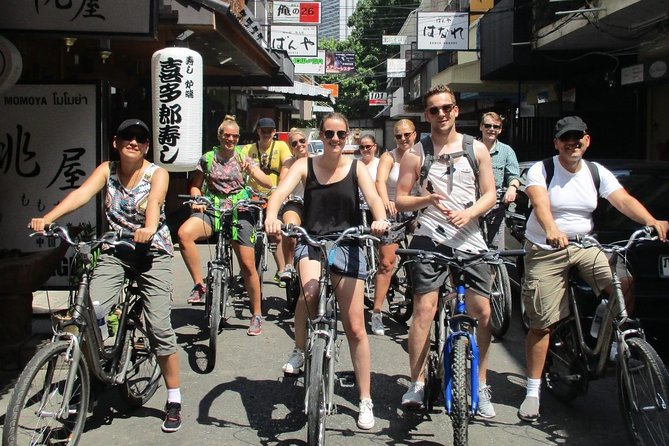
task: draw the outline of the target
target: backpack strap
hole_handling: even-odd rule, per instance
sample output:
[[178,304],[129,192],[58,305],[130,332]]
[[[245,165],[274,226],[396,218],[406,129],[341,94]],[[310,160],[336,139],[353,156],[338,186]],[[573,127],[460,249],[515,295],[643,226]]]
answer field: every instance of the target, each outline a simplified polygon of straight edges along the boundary
[[[475,193],[476,199],[480,198],[479,175],[478,161],[477,161],[474,149],[474,137],[467,134],[463,134],[463,141],[462,143],[464,155],[468,161],[473,170],[475,181]],[[421,144],[423,148],[424,160],[421,168],[419,180],[419,184],[422,188],[427,177],[430,168],[434,161],[434,146],[430,135],[427,135],[420,140]]]
[[424,160],[420,172],[419,184],[422,188],[427,176],[430,168],[434,161],[434,148],[432,140],[429,134],[420,140],[423,150]]
[[[586,166],[590,172],[595,188],[598,194],[599,194],[601,182],[599,171],[596,165],[588,160],[582,159]],[[554,175],[554,162],[552,157],[542,160],[542,161],[546,175],[546,184],[547,190]]]
[[467,134],[463,134],[463,148],[464,154],[473,170],[475,182],[475,196],[477,200],[480,198],[479,175],[478,161],[477,161],[474,149],[474,140],[473,136]]

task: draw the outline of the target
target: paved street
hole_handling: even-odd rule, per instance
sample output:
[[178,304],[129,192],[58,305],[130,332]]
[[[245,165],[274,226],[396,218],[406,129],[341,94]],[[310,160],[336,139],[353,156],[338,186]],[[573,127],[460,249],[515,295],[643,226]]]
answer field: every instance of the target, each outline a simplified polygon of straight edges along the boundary
[[[246,335],[249,313],[245,308],[240,317],[232,316],[219,338],[219,357],[216,369],[208,374],[204,374],[206,337],[200,334],[203,310],[185,305],[191,283],[178,252],[174,259],[175,291],[173,318],[179,342],[183,401],[183,427],[178,433],[166,434],[160,430],[166,393],[163,385],[145,408],[129,411],[113,388],[102,395],[89,421],[80,444],[87,445],[123,444],[132,445],[158,444],[167,446],[188,444],[215,445],[303,445],[306,439],[306,419],[303,413],[303,380],[282,377],[281,366],[292,349],[291,321],[283,311],[283,290],[269,282],[274,271],[273,266],[265,276],[266,320],[263,335],[253,338]],[[523,349],[524,336],[515,318],[511,330],[503,342],[492,345],[491,369],[487,380],[492,386],[497,417],[492,420],[474,420],[470,427],[470,445],[534,445],[553,444],[586,445],[596,444],[617,445],[628,444],[619,410],[613,377],[591,383],[589,394],[566,406],[543,394],[541,422],[534,424],[521,423],[516,416],[517,406],[524,397]],[[370,431],[361,431],[356,427],[357,389],[336,387],[337,414],[327,419],[327,443],[331,445],[370,445],[374,444],[411,445],[451,444],[452,435],[449,418],[444,413],[404,412],[398,403],[407,386],[408,356],[406,351],[407,327],[388,322],[389,329],[384,337],[370,335],[373,357],[372,391],[377,425]],[[4,373],[5,381],[0,388],[0,421],[4,423],[4,414],[15,374]],[[352,371],[345,335],[339,337],[343,341],[337,371]],[[211,251],[205,246],[201,246],[204,265]]]

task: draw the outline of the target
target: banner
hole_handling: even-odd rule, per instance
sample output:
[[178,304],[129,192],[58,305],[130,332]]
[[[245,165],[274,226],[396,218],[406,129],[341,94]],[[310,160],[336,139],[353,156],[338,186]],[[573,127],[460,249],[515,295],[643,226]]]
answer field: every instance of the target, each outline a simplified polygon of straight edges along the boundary
[[326,62],[325,63],[325,70],[326,74],[352,73],[355,72],[355,53],[351,52],[326,52],[325,55]]
[[465,12],[425,12],[419,11],[417,14],[417,50],[469,50],[469,15]]

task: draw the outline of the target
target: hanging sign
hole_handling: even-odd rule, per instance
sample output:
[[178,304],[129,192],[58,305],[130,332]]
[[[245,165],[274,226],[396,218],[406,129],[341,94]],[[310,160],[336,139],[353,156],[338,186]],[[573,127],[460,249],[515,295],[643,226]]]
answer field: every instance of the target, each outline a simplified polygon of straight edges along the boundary
[[318,55],[318,35],[317,26],[271,25],[271,49],[287,51],[289,56],[299,56],[314,57]]
[[417,14],[417,50],[469,50],[469,15],[465,12],[427,12],[419,11]]
[[384,106],[388,105],[388,93],[386,92],[370,92],[369,95],[369,106]]
[[154,162],[169,171],[176,172],[194,171],[202,152],[203,64],[201,54],[186,48],[172,47],[157,51],[153,54],[151,62],[152,81],[153,144]]
[[273,23],[292,24],[321,24],[321,13],[320,2],[299,2],[273,1]]

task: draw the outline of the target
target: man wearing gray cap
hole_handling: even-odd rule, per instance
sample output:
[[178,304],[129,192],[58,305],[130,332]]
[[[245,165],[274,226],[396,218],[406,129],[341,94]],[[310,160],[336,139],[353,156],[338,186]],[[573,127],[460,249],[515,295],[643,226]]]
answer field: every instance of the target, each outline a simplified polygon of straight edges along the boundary
[[[610,293],[611,281],[611,271],[606,257],[597,249],[584,249],[568,244],[568,239],[590,233],[593,228],[592,214],[597,205],[598,196],[604,198],[627,217],[638,223],[654,227],[663,241],[669,229],[669,222],[656,220],[637,199],[628,194],[611,172],[596,162],[587,164],[583,157],[591,142],[587,126],[579,116],[569,116],[559,120],[555,127],[554,145],[559,154],[551,159],[534,164],[528,171],[526,192],[534,208],[527,221],[525,251],[525,273],[522,294],[530,326],[526,341],[526,356],[528,373],[526,397],[518,411],[518,416],[521,420],[534,421],[539,418],[539,393],[542,372],[548,351],[551,329],[556,323],[569,315],[569,304],[567,298],[568,271],[573,267],[577,267],[582,277],[598,296],[604,290]],[[553,174],[549,181],[545,166],[553,165]],[[600,178],[598,190],[596,184],[596,176]]]

